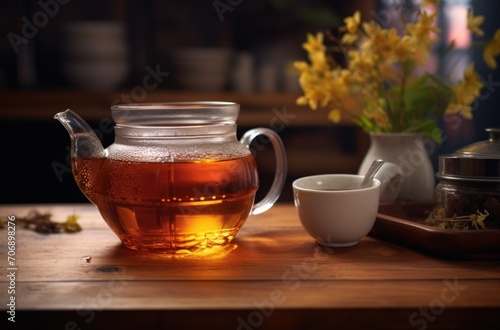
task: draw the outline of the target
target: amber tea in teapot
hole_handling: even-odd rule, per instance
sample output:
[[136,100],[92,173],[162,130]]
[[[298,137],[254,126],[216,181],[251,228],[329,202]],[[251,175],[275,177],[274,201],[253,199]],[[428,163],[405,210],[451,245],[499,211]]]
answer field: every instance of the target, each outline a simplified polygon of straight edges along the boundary
[[93,196],[94,203],[101,209],[108,224],[117,234],[124,241],[132,248],[141,249],[148,246],[161,248],[168,240],[168,249],[187,249],[197,245],[204,248],[214,245],[222,245],[232,240],[240,227],[251,211],[255,192],[258,186],[258,180],[252,155],[244,158],[210,162],[168,163],[153,163],[127,162],[119,160],[110,160],[103,158],[74,158],[74,167],[79,169],[75,177],[77,184],[85,190],[87,177],[96,177],[98,183],[85,194]]
[[[155,252],[180,253],[207,251],[223,246],[232,241],[250,214],[263,212],[271,207],[279,196],[286,174],[286,163],[283,145],[277,134],[267,128],[259,128],[248,131],[239,142],[235,137],[235,120],[238,114],[238,104],[223,102],[200,102],[194,103],[136,104],[113,106],[112,112],[115,123],[115,142],[104,151],[94,134],[83,120],[70,110],[55,115],[70,132],[73,143],[72,154],[72,167],[75,179],[82,192],[96,205],[107,224],[128,248]],[[277,155],[276,179],[267,196],[254,206],[254,199],[259,183],[255,161],[248,148],[253,139],[260,134],[266,135],[272,143]]]

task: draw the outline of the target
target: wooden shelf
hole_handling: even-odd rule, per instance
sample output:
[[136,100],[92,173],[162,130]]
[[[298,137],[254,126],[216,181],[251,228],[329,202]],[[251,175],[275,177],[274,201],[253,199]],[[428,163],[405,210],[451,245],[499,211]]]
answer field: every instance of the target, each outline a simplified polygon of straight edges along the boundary
[[[290,126],[321,126],[325,127],[334,125],[327,118],[327,112],[321,110],[313,111],[306,107],[296,105],[297,94],[279,93],[274,94],[260,93],[208,92],[170,90],[155,90],[147,92],[146,96],[138,102],[169,102],[192,101],[227,101],[239,103],[241,107],[238,125],[251,127],[260,126],[277,126],[283,124]],[[125,103],[134,101],[131,95],[131,91],[97,92],[70,90],[43,90],[25,91],[14,90],[10,91],[0,91],[0,101],[2,105],[0,112],[0,119],[21,120],[25,119],[34,120],[51,120],[55,113],[71,108],[86,120],[95,121],[105,118],[110,118],[110,105],[117,103]],[[350,121],[345,121],[340,125],[351,125]]]

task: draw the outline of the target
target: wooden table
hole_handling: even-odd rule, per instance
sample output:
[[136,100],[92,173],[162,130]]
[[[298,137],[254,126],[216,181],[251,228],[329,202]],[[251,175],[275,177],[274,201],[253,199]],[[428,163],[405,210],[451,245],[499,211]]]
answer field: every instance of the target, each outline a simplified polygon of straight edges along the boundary
[[[201,328],[226,329],[298,329],[333,328],[366,329],[382,328],[397,329],[459,329],[500,329],[500,260],[478,260],[458,261],[439,259],[367,236],[356,247],[329,249],[320,248],[302,229],[293,205],[277,205],[266,213],[250,217],[231,246],[215,256],[204,257],[161,255],[136,252],[124,248],[102,219],[95,207],[90,205],[50,205],[0,206],[0,214],[22,216],[32,209],[52,212],[54,220],[64,221],[69,214],[80,214],[83,231],[73,234],[66,233],[45,235],[17,226],[15,230],[15,269],[8,265],[8,233],[4,228],[0,233],[1,276],[0,283],[1,307],[4,311],[11,296],[15,296],[16,326],[20,329],[37,322],[37,329],[101,329],[168,329]],[[9,314],[2,311],[1,322],[7,321]],[[15,295],[7,293],[13,284],[15,288]]]

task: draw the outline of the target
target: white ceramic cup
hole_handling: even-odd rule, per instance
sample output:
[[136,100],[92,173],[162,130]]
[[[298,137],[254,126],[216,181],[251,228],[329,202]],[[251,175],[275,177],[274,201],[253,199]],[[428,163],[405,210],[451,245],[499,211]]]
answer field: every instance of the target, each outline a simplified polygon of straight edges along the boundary
[[337,174],[326,174],[305,177],[295,180],[292,185],[294,194],[294,200],[300,221],[303,227],[310,236],[316,240],[318,244],[331,247],[343,247],[355,245],[370,232],[375,222],[378,210],[381,186],[381,182],[374,178],[371,186],[367,188],[360,188],[363,179],[363,175]]

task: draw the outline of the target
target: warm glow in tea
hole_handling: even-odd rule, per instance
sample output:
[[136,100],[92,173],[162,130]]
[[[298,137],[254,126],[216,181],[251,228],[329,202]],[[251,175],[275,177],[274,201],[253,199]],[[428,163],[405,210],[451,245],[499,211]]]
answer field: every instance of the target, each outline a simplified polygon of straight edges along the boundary
[[[253,157],[250,155],[244,158],[218,161],[206,161],[175,163],[131,162],[104,158],[73,158],[76,182],[89,199],[93,200],[105,220],[127,247],[138,250],[157,250],[158,252],[197,251],[227,244],[234,238],[250,213],[258,185],[258,178]],[[88,178],[95,178],[95,183],[89,185]]]

